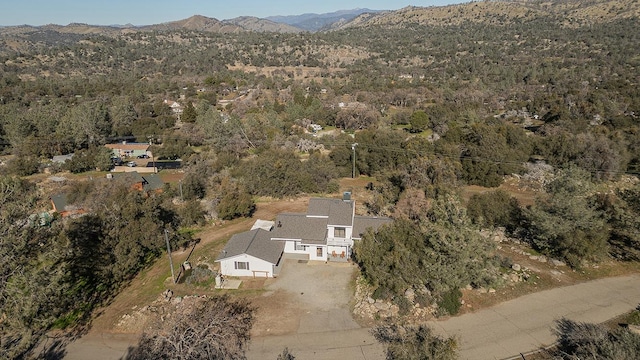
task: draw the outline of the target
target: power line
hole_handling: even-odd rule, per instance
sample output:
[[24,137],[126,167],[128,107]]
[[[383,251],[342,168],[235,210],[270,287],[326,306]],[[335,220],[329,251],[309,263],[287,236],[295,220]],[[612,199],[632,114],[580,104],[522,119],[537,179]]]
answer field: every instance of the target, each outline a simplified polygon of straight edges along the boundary
[[[447,159],[453,161],[459,161],[468,160],[476,162],[500,165],[522,166],[526,162],[522,162],[490,159],[485,157],[466,155],[462,154],[458,156],[450,155],[435,152],[420,151],[416,149],[410,149],[397,147],[374,145],[376,144],[359,143],[358,147],[361,151],[370,150],[383,150],[387,152],[392,152],[409,155],[413,155],[417,157],[426,156],[434,156],[441,159]],[[592,173],[608,175],[625,175],[640,176],[640,172],[612,170],[607,170],[600,168],[587,168],[580,166],[584,170]],[[27,141],[44,144],[54,144],[65,141],[72,142],[74,141],[69,137],[58,139],[39,137],[30,139]],[[103,139],[106,141],[122,141],[135,140],[139,138],[148,138],[152,136],[155,138],[163,137],[155,134],[151,135],[127,136],[107,137]],[[354,144],[353,142],[331,141],[317,141],[319,139],[314,139],[321,145],[331,147],[329,148],[342,147],[349,148]],[[283,146],[291,142],[287,140],[269,141],[269,144]],[[4,143],[0,142],[0,146],[11,146],[11,143]],[[556,168],[563,168],[567,166],[553,166]],[[355,146],[351,149],[355,152]],[[254,143],[253,148],[257,147]]]

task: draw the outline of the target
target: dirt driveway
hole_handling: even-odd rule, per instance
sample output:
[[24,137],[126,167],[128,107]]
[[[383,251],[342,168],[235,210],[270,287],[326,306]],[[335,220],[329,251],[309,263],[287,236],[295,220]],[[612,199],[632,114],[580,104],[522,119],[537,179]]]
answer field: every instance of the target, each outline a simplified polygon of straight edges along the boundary
[[344,263],[304,262],[288,259],[285,263],[280,276],[267,284],[267,292],[252,303],[258,307],[257,320],[252,331],[252,338],[247,355],[247,359],[274,359],[286,346],[297,358],[306,359],[384,359],[383,349],[370,334],[368,329],[360,327],[352,318],[349,306],[352,291],[350,284],[356,270],[355,265]]

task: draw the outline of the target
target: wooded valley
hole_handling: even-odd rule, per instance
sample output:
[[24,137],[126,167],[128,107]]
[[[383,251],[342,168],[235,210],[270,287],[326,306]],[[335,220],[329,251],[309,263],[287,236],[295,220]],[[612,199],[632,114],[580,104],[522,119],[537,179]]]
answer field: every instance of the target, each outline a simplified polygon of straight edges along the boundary
[[[393,217],[394,224],[366,234],[356,246],[354,259],[380,299],[395,300],[402,309],[406,288],[429,289],[424,303],[438,303],[443,315],[455,313],[461,287],[500,286],[502,259],[495,255],[495,243],[479,235],[479,229],[501,228],[540,253],[579,269],[607,260],[640,262],[640,23],[637,3],[630,1],[549,2],[526,1],[473,3],[441,8],[408,8],[329,31],[288,33],[242,31],[212,32],[189,29],[92,29],[88,26],[0,28],[0,357],[24,358],[43,334],[52,329],[69,329],[89,321],[96,307],[108,301],[137,274],[163,253],[165,229],[173,248],[186,247],[193,243],[192,231],[218,219],[228,220],[252,214],[257,198],[288,198],[307,194],[336,196],[340,177],[367,177],[371,182],[366,207],[367,214]],[[185,177],[152,194],[133,191],[125,180],[108,181],[104,176],[114,165],[105,143],[150,143],[156,161],[180,159]],[[82,217],[46,217],[52,194],[69,193],[67,201],[83,211]],[[511,177],[537,194],[532,204],[524,204],[498,186]],[[61,185],[51,183],[48,177],[62,172],[80,175]],[[465,200],[461,190],[472,184],[489,189]],[[450,22],[427,20],[448,9]],[[66,163],[51,162],[52,157],[74,153]],[[178,116],[169,105],[174,102],[183,109]]]

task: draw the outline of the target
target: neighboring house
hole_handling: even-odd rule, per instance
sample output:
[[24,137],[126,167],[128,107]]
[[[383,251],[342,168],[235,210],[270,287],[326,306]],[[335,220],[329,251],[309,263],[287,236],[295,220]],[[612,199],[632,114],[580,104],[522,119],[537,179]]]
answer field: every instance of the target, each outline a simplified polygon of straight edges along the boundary
[[131,184],[131,188],[140,191],[146,192],[147,194],[153,192],[163,192],[164,183],[158,174],[154,173],[150,173],[140,174],[134,171],[135,172],[128,172],[122,173],[110,174],[113,178],[120,179],[124,179],[127,183]]
[[76,206],[68,204],[67,194],[62,193],[60,194],[52,195],[50,198],[54,213],[58,213],[62,217],[77,216],[85,213],[84,210]]
[[105,147],[111,149],[114,157],[123,158],[132,157],[136,157],[142,155],[146,155],[151,157],[150,146],[148,143],[133,143],[124,142],[116,144],[106,144]]
[[284,245],[284,243],[279,241],[272,241],[270,231],[260,228],[233,235],[219,256],[215,261],[220,263],[220,270],[223,275],[231,276],[273,277],[277,276],[281,268]]
[[174,114],[181,114],[183,111],[183,107],[178,103],[174,101],[165,99],[163,102],[165,104],[169,106]]
[[285,241],[285,253],[298,254],[308,256],[309,260],[316,260],[347,261],[351,256],[354,240],[360,239],[367,228],[377,229],[384,224],[390,223],[391,219],[384,217],[373,217],[355,216],[355,201],[350,199],[350,194],[346,193],[344,199],[311,198],[306,214],[279,214],[276,219],[276,225],[272,233],[272,240],[278,240]]
[[276,276],[281,265],[281,258],[287,254],[310,260],[347,262],[351,255],[354,240],[359,240],[368,228],[375,230],[393,220],[385,217],[377,217],[355,216],[355,201],[351,200],[349,193],[345,193],[345,197],[342,199],[311,198],[306,213],[278,214],[272,228],[270,223],[258,225],[259,220],[251,231],[233,235],[216,261],[221,263],[220,270],[223,275],[236,276],[256,276],[260,274],[269,277]]

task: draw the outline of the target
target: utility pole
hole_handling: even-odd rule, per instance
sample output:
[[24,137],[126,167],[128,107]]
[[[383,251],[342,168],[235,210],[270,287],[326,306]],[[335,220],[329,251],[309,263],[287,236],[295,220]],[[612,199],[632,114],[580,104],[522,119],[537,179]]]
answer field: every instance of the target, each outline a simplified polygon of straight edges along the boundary
[[166,242],[167,249],[168,253],[170,266],[171,270],[172,280],[175,285],[176,281],[174,274],[174,269],[172,261],[171,252],[168,236],[168,230],[166,229],[164,229],[164,235]]
[[184,201],[183,195],[182,180],[179,180],[179,188],[180,192],[181,200]]
[[[151,151],[152,155],[152,161],[154,173],[157,173],[157,170],[155,160],[155,156],[153,151]],[[154,136],[148,136],[149,141],[149,145],[152,146],[153,146]]]
[[352,172],[352,178],[355,178],[355,172],[356,156],[355,149],[358,144],[359,143],[353,143],[351,146],[353,153],[352,157],[353,161]]

